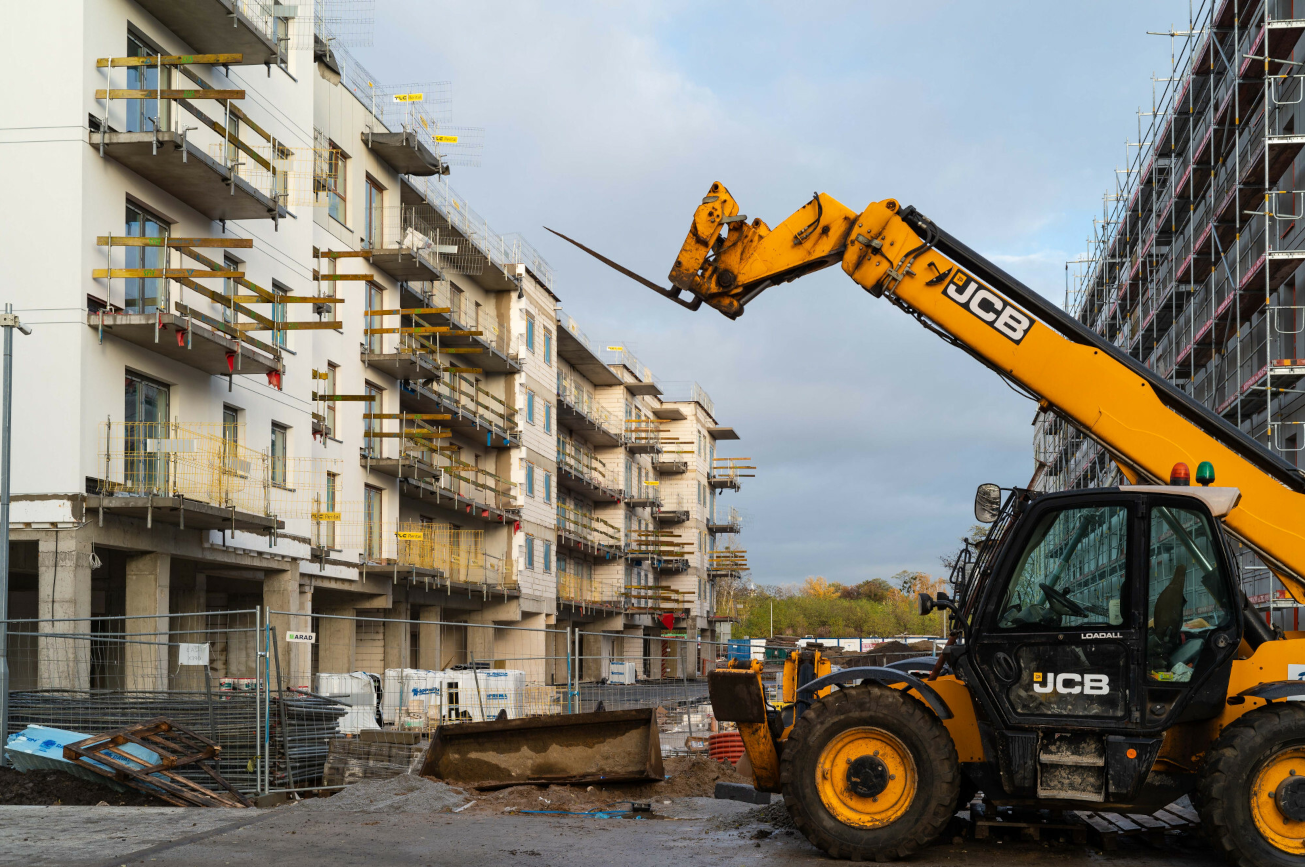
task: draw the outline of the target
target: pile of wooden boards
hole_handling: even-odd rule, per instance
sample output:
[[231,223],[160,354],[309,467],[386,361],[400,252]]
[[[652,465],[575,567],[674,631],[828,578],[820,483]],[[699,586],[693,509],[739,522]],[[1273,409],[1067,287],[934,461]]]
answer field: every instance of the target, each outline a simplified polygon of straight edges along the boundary
[[[63,758],[83,768],[178,806],[230,807],[239,808],[253,805],[216,770],[215,764],[221,749],[216,743],[162,716],[143,723],[93,736],[63,747]],[[180,773],[181,769],[198,770],[209,785],[203,785]]]
[[379,780],[419,771],[423,760],[428,742],[412,733],[386,732],[363,732],[360,737],[337,737],[330,740],[322,783],[324,787],[338,787],[366,780]]

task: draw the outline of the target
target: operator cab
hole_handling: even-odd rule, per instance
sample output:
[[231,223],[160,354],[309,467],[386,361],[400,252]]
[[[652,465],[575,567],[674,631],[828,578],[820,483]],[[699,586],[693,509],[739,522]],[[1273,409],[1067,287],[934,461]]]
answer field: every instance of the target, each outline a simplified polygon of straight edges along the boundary
[[[1240,494],[1234,488],[1196,488],[1148,485],[1080,490],[1025,498],[1020,513],[1001,530],[992,564],[969,622],[968,647],[957,663],[983,707],[1003,766],[1003,783],[1009,794],[1084,800],[1103,800],[1138,793],[1106,790],[1106,772],[1110,752],[1154,757],[1163,729],[1176,722],[1213,717],[1222,707],[1233,656],[1242,638],[1241,595],[1217,519],[1234,507]],[[1145,776],[1112,772],[1111,781],[1143,780]]]

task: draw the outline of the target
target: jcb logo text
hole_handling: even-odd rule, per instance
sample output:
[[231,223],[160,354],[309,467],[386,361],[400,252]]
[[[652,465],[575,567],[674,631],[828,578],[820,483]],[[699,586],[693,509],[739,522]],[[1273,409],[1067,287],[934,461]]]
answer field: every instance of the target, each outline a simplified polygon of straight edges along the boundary
[[1025,337],[1034,321],[1029,315],[1018,309],[1008,301],[973,278],[957,270],[943,291],[945,295],[1014,343],[1019,344]]
[[1035,693],[1044,694],[1055,692],[1061,694],[1105,695],[1109,693],[1109,676],[1102,674],[1052,673],[1033,672],[1033,689]]

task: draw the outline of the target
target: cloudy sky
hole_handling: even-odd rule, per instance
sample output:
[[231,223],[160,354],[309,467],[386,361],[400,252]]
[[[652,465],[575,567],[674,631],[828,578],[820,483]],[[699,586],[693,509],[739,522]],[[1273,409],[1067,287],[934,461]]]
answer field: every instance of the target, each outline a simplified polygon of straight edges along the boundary
[[374,46],[353,52],[381,82],[453,81],[453,122],[486,129],[482,167],[455,169],[450,183],[500,232],[520,232],[538,248],[557,273],[556,293],[595,343],[627,345],[662,381],[697,380],[714,399],[719,422],[736,427],[743,439],[718,451],[754,458],[758,477],[722,499],[746,515],[744,539],[756,582],[785,584],[816,574],[847,584],[910,568],[933,572],[972,522],[972,492],[978,483],[1025,484],[1031,472],[1032,405],[986,371],[832,269],[768,291],[735,323],[706,308],[692,314],[636,285],[542,230],[554,226],[663,285],[694,209],[713,181],[726,183],[746,214],[775,225],[820,190],[856,209],[889,196],[916,206],[955,235],[1058,303],[1064,300],[1066,260],[1077,257],[1138,131],[1138,110],[1150,111],[1154,77],[1169,76],[1171,39],[1145,32],[1187,29],[1187,2],[797,3],[433,2],[429,0],[377,0]]

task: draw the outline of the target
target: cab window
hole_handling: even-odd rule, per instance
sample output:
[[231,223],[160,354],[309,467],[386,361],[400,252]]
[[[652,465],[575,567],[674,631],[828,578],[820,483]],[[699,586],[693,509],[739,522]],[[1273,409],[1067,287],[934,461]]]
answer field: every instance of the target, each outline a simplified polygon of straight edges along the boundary
[[998,619],[998,629],[1097,627],[1119,627],[1124,624],[1128,606],[1125,590],[1129,520],[1126,505],[1064,509],[1052,512],[1041,517],[1016,564]]
[[1210,635],[1232,624],[1233,615],[1226,576],[1216,549],[1217,539],[1207,516],[1194,510],[1167,506],[1151,508],[1148,579],[1147,668],[1150,679],[1154,681],[1187,682],[1212,655],[1203,653]]

